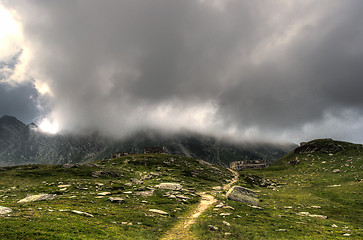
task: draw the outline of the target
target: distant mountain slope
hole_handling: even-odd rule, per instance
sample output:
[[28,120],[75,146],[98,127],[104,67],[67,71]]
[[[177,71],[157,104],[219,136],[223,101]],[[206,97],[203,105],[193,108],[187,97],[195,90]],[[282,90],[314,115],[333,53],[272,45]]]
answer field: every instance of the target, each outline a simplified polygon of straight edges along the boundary
[[26,125],[14,117],[4,116],[0,120],[0,166],[43,163],[41,164],[59,164],[87,162],[105,158],[109,158],[112,152],[129,152],[142,153],[144,148],[148,146],[164,146],[167,153],[172,154],[184,155],[205,160],[209,162],[221,165],[227,165],[233,161],[247,159],[266,159],[270,164],[297,146],[293,144],[280,145],[265,143],[234,143],[224,140],[219,140],[213,137],[192,133],[176,134],[167,136],[154,131],[140,132],[122,140],[113,140],[109,138],[101,136],[95,133],[84,136],[66,135],[51,135],[40,132],[35,124]]
[[272,167],[288,167],[314,169],[321,171],[325,171],[337,169],[341,171],[361,171],[363,168],[363,145],[329,139],[318,139],[305,143],[304,143],[293,151],[283,157],[274,163]]

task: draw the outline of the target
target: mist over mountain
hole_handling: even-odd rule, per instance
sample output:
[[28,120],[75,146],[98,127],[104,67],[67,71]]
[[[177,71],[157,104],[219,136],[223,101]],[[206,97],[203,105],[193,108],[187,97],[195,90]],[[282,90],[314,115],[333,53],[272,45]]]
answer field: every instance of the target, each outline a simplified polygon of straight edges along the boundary
[[279,158],[297,146],[293,144],[253,143],[239,143],[233,142],[227,139],[219,139],[209,136],[190,132],[170,134],[163,134],[152,130],[142,131],[123,139],[116,140],[96,133],[92,133],[81,135],[63,135],[59,134],[53,135],[41,132],[35,124],[26,125],[14,117],[8,116],[3,116],[0,120],[0,166],[5,166],[27,164],[55,164],[78,163],[87,162],[110,157],[112,152],[127,152],[142,153],[144,148],[148,146],[165,146],[166,153],[183,155],[198,158],[213,163],[221,165],[227,165],[233,161],[245,159],[266,159],[268,163],[272,163]]

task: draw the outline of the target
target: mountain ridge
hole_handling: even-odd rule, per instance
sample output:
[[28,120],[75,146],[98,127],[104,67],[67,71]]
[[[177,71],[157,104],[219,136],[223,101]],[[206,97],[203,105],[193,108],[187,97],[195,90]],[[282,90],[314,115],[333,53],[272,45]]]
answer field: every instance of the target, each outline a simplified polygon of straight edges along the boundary
[[164,146],[167,154],[174,154],[187,156],[201,159],[215,164],[227,166],[233,161],[248,159],[266,159],[268,163],[272,163],[296,147],[296,145],[292,144],[254,143],[236,143],[223,139],[218,139],[214,137],[190,132],[167,135],[156,131],[145,131],[139,132],[124,139],[117,140],[106,137],[96,133],[91,133],[83,135],[65,135],[57,134],[53,135],[44,133],[38,130],[35,124],[26,125],[14,117],[8,116],[3,116],[0,120],[0,166],[4,166],[30,164],[55,164],[78,163],[89,162],[110,157],[112,152],[129,152],[142,153],[144,148],[148,146]]

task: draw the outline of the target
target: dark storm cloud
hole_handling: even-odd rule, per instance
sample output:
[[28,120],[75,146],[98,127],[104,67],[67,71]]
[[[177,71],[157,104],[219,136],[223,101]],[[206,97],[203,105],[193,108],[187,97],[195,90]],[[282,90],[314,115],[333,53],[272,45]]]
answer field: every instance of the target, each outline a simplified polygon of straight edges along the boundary
[[9,85],[5,83],[0,83],[0,116],[7,115],[14,116],[25,123],[30,123],[34,121],[38,116],[39,112],[37,106],[37,100],[38,94],[35,88],[30,84],[26,84],[19,86],[14,87]]
[[363,117],[362,81],[363,73],[363,19],[361,15],[363,5],[362,1],[246,1],[242,0],[210,1],[186,0],[118,1],[32,1],[5,2],[7,7],[13,7],[22,18],[28,48],[33,52],[32,67],[40,79],[35,79],[47,83],[52,92],[49,104],[53,113],[48,117],[58,120],[61,126],[73,129],[95,128],[104,132],[122,134],[143,127],[161,127],[174,130],[182,128],[212,132],[217,135],[228,133],[237,138],[263,138],[295,141],[315,137],[334,137],[348,140],[363,141],[355,132],[363,129],[363,124],[352,124]]

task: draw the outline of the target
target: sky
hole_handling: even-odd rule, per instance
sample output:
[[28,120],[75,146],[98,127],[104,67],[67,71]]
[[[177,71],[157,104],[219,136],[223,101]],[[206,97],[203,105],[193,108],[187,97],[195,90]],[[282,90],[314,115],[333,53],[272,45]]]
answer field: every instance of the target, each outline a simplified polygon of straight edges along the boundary
[[0,0],[0,115],[12,115],[27,123],[35,122],[45,131],[54,133],[99,131],[103,134],[115,137],[123,137],[141,129],[155,129],[168,133],[192,131],[243,141],[299,142],[319,138],[328,138],[363,143],[363,1],[359,0],[295,0],[149,0],[109,0],[105,1],[91,0]]

